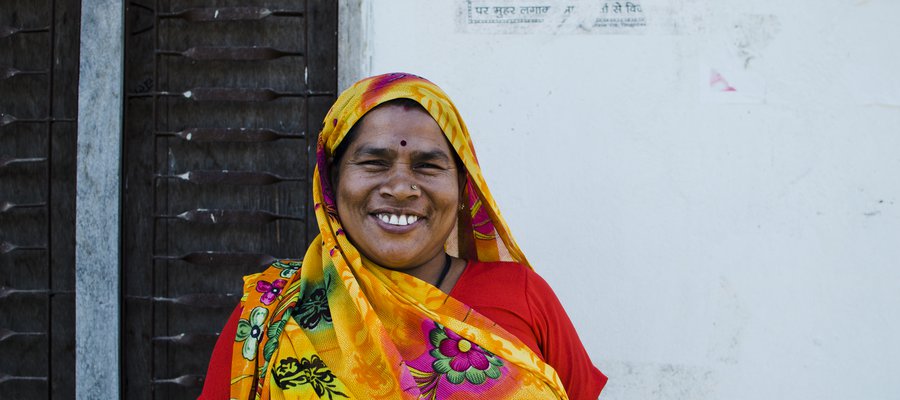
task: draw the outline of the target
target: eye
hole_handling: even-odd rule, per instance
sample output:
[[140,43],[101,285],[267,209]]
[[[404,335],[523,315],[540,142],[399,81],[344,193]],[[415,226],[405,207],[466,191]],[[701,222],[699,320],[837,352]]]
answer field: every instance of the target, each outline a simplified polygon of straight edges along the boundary
[[385,168],[389,167],[389,163],[387,161],[379,159],[369,159],[367,160],[361,160],[356,162],[356,164],[370,169],[378,169]]
[[445,168],[439,165],[432,163],[424,162],[422,162],[415,165],[415,168],[420,169],[428,169],[441,170],[445,169]]

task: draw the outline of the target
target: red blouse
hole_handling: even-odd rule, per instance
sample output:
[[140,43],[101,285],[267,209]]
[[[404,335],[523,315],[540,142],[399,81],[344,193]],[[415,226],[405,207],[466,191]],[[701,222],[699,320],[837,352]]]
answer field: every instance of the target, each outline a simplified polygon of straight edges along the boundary
[[[607,381],[606,377],[593,365],[568,317],[555,294],[546,282],[532,270],[517,263],[505,262],[470,262],[449,295],[489,318],[517,337],[557,371],[570,399],[575,400],[596,399]],[[231,353],[241,309],[238,305],[225,325],[213,351],[201,399],[228,399]]]

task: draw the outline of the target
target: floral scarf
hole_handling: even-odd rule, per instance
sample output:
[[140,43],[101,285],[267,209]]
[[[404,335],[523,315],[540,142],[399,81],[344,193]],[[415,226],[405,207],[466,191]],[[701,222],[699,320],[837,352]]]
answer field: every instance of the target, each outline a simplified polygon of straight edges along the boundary
[[567,398],[556,372],[517,338],[477,312],[429,284],[404,273],[383,268],[362,257],[344,234],[336,209],[328,171],[328,160],[353,125],[378,104],[403,97],[420,103],[437,122],[465,166],[467,209],[460,213],[457,229],[446,245],[448,253],[481,261],[511,260],[528,265],[505,224],[483,178],[466,127],[447,95],[431,82],[411,74],[393,73],[364,79],[342,93],[325,118],[317,146],[317,166],[312,179],[315,211],[320,233],[308,249],[302,262],[285,259],[275,263],[263,272],[245,277],[242,313],[232,353],[231,397],[237,399],[347,399],[426,399],[475,398],[506,399]]

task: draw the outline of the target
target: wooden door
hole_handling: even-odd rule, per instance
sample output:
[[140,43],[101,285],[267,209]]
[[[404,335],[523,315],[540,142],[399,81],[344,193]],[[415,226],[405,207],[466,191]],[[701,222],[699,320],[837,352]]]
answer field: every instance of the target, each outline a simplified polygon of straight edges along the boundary
[[315,141],[324,115],[335,98],[337,82],[337,2],[330,0],[220,0],[136,0],[128,3],[126,13],[125,107],[123,165],[123,397],[130,399],[194,399],[199,393],[214,340],[239,298],[242,276],[259,271],[276,257],[301,258],[316,230],[308,184],[315,161]]

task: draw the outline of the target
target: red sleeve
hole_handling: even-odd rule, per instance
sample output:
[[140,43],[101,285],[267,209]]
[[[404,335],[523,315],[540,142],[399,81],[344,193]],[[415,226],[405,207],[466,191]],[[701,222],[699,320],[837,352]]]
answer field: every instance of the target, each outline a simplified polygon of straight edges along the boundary
[[238,305],[233,312],[221,332],[212,353],[202,392],[198,399],[203,400],[212,400],[229,399],[230,395],[230,383],[231,359],[234,340],[236,334],[238,322],[242,311],[241,305]]
[[526,283],[526,298],[531,314],[534,331],[546,362],[555,368],[571,400],[589,399],[596,400],[606,383],[608,378],[594,366],[582,344],[572,323],[550,286],[538,275],[529,269],[525,268],[527,276]]

